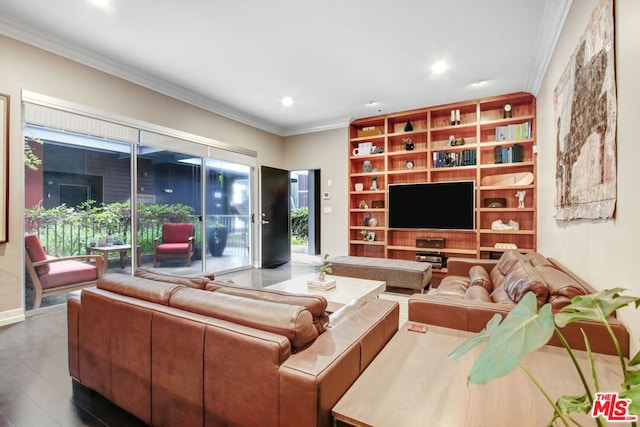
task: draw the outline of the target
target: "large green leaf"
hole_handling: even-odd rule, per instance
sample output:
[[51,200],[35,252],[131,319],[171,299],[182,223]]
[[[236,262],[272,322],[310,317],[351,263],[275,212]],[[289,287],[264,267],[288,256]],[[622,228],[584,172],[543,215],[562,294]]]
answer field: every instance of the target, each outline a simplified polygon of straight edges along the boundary
[[466,353],[473,348],[483,343],[487,342],[491,333],[499,324],[502,318],[501,314],[495,313],[493,317],[488,321],[484,329],[475,335],[470,338],[466,340],[461,344],[453,351],[448,356],[452,358],[456,358]]
[[635,387],[624,391],[618,394],[620,398],[628,399],[632,400],[628,408],[630,413],[636,415],[640,415],[640,387]]
[[640,298],[619,295],[626,290],[623,288],[613,288],[615,289],[606,290],[591,294],[575,296],[571,301],[571,303],[563,308],[555,316],[555,322],[559,327],[563,327],[572,322],[584,320],[600,321],[601,322],[617,310],[633,302],[638,305]]
[[580,413],[589,414],[592,405],[586,393],[580,396],[573,396],[565,395],[560,397],[556,402],[556,406],[561,413],[567,415],[574,413]]
[[468,377],[469,382],[477,384],[484,384],[494,379],[507,374],[517,365],[522,357],[546,344],[553,334],[554,329],[553,318],[551,314],[551,306],[546,304],[537,312],[536,297],[529,291],[505,318],[502,323],[491,332],[486,346],[474,364]]

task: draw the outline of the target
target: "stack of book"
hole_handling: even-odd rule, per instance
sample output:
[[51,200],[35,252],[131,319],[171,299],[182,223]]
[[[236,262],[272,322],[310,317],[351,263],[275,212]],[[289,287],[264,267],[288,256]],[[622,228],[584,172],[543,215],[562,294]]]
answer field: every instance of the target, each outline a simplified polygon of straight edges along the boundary
[[313,280],[309,280],[307,281],[308,287],[309,289],[318,290],[328,290],[336,287],[336,280],[329,280],[323,281]]
[[499,141],[520,140],[531,139],[531,126],[530,122],[525,122],[520,124],[515,124],[503,126],[496,126],[495,131],[495,140]]
[[460,152],[433,152],[433,167],[435,168],[448,167],[465,166],[476,165],[476,150],[464,150]]

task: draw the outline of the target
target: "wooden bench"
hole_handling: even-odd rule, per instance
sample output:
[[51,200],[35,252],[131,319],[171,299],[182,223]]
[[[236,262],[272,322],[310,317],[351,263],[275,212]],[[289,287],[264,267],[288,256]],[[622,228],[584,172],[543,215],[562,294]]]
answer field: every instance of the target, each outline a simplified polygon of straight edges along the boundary
[[431,264],[427,262],[366,257],[346,256],[337,256],[328,259],[327,261],[333,264],[333,274],[340,276],[353,277],[365,279],[385,281],[388,287],[404,288],[418,290],[422,292],[431,281],[432,274],[431,269]]

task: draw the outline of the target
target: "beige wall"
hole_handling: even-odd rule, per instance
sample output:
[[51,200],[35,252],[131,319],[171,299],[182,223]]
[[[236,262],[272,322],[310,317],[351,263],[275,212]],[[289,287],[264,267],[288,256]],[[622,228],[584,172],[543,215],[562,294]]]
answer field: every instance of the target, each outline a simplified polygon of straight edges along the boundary
[[[302,135],[287,137],[284,142],[284,168],[290,170],[321,169],[321,192],[330,192],[330,199],[321,201],[321,253],[334,256],[343,255],[348,255],[347,231],[348,227],[348,135],[347,128],[318,132]],[[325,212],[328,208],[332,212]]]
[[2,55],[0,70],[0,93],[11,95],[10,146],[10,185],[9,244],[0,244],[0,325],[19,320],[23,317],[23,289],[22,218],[24,195],[23,183],[21,118],[21,91],[27,90],[115,115],[124,116],[201,136],[256,151],[258,164],[282,168],[282,137],[230,120],[87,67],[5,37],[0,36],[0,51]]
[[[637,71],[640,66],[640,28],[637,23],[640,13],[640,3],[635,0],[617,0],[615,14],[616,64],[618,108],[617,145],[617,208],[614,220],[602,221],[579,221],[563,222],[554,220],[555,175],[556,147],[553,102],[553,91],[585,28],[597,0],[574,1],[537,99],[538,111],[538,249],[543,253],[558,259],[598,289],[621,287],[631,289],[633,295],[640,295],[639,268],[640,264],[636,249],[640,235],[640,163],[640,144],[638,140],[638,118],[640,114],[640,86],[637,79]],[[622,311],[620,317],[632,333],[632,352],[637,351],[640,334],[640,316],[637,310]]]

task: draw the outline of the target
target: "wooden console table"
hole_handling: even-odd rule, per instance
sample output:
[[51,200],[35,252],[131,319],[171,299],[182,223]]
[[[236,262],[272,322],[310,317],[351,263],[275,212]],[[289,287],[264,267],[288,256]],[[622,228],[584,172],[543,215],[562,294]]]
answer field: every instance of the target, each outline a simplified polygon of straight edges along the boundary
[[[521,369],[517,368],[508,375],[484,385],[467,384],[467,376],[482,347],[478,347],[456,360],[447,356],[472,333],[428,325],[427,333],[407,331],[407,322],[378,355],[332,410],[335,421],[357,426],[470,426],[545,426],[551,420],[553,411],[541,393]],[[585,392],[565,348],[546,346],[524,358],[522,363],[545,388],[553,399],[565,394],[580,395]],[[595,354],[595,360],[601,391],[619,392],[622,376],[618,359],[614,356]],[[586,353],[582,351],[575,352],[588,379],[590,375]],[[596,425],[590,416],[575,416],[584,425]]]

